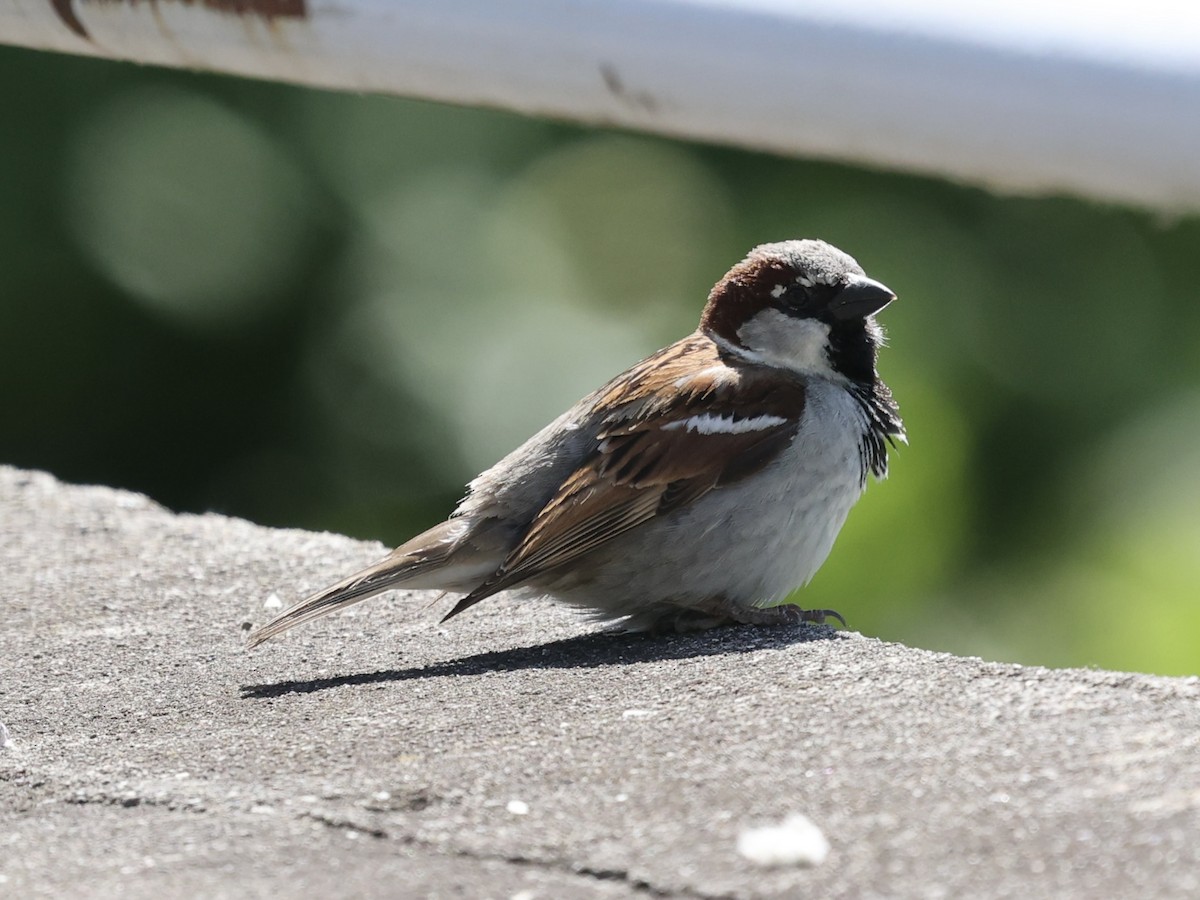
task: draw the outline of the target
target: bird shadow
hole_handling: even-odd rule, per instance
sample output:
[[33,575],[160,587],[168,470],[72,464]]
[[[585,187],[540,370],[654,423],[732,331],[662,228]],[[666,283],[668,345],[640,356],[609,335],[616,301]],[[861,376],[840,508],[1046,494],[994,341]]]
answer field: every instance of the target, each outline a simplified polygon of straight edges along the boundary
[[306,680],[288,680],[271,683],[241,686],[242,699],[267,699],[295,693],[304,694],[347,686],[380,684],[418,679],[480,675],[491,672],[511,672],[532,669],[581,669],[700,657],[740,654],[838,638],[838,632],[830,626],[805,624],[793,627],[766,628],[751,626],[735,626],[688,634],[661,636],[637,633],[596,632],[529,646],[486,652],[428,665]]

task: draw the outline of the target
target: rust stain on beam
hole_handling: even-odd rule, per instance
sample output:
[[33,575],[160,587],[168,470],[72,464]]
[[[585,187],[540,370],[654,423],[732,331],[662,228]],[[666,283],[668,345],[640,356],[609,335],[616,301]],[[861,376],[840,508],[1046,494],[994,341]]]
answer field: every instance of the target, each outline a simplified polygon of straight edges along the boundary
[[66,27],[82,38],[91,39],[86,28],[76,12],[76,7],[89,4],[114,6],[121,5],[136,7],[143,4],[154,8],[171,3],[187,6],[199,6],[216,12],[244,17],[253,16],[264,19],[270,22],[280,18],[293,19],[304,19],[308,17],[307,0],[49,0],[50,5]]
[[88,39],[88,33],[76,15],[72,6],[71,0],[50,0],[50,4],[63,23],[73,32],[79,36]]

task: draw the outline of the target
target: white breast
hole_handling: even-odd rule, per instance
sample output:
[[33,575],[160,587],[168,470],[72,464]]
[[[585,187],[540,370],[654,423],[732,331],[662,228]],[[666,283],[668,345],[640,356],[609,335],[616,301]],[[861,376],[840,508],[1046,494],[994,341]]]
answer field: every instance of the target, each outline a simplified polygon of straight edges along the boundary
[[[730,539],[723,548],[712,547],[713,565],[706,577],[727,583],[728,595],[750,605],[770,605],[809,581],[824,562],[848,514],[863,491],[860,445],[867,419],[858,403],[842,387],[814,379],[810,384],[801,429],[792,443],[761,475],[712,494],[707,499],[713,510],[723,509]],[[707,511],[698,505],[695,515],[703,515]]]

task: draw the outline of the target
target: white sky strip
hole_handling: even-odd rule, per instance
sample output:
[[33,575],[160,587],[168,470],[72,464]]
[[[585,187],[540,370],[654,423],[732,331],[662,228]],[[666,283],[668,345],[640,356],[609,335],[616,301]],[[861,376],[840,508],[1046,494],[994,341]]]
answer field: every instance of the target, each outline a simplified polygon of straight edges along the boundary
[[731,416],[723,416],[712,414],[699,414],[685,420],[673,421],[662,426],[663,431],[668,431],[684,429],[688,431],[706,435],[717,434],[737,434],[770,429],[786,423],[788,419],[771,415],[763,415],[738,419]]
[[576,0],[196,0],[0,0],[0,43],[262,77],[332,88],[383,92],[515,111],[939,176],[1014,192],[1067,193],[1176,211],[1200,209],[1200,4],[1192,0],[1145,0],[1135,3],[913,0]]

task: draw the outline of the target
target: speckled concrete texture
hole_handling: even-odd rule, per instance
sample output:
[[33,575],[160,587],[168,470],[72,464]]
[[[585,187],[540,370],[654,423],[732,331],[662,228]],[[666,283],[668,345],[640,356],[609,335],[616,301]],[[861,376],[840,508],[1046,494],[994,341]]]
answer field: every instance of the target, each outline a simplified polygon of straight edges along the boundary
[[[272,594],[289,601],[379,556],[384,548],[331,535],[272,530],[217,516],[175,515],[134,494],[64,485],[42,474],[0,468],[0,718],[9,735],[0,755],[0,894],[15,897],[389,897],[570,898],[581,897],[1187,897],[1200,895],[1200,681],[1083,670],[1055,671],[955,658],[821,628],[730,629],[670,638],[602,635],[574,614],[544,602],[489,601],[441,627],[433,595],[393,594],[294,632],[251,653],[243,649],[245,623],[265,620]],[[829,854],[817,865],[762,867],[736,852],[739,833],[795,814],[807,816],[829,841]]]

